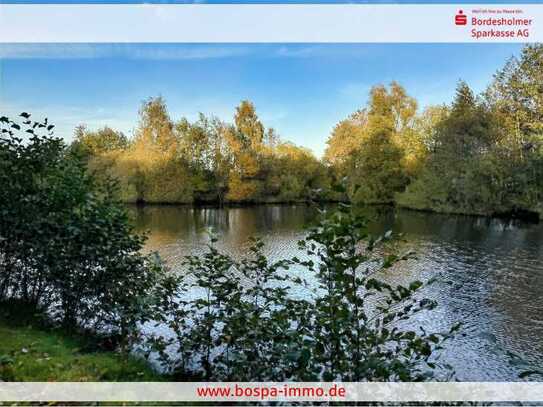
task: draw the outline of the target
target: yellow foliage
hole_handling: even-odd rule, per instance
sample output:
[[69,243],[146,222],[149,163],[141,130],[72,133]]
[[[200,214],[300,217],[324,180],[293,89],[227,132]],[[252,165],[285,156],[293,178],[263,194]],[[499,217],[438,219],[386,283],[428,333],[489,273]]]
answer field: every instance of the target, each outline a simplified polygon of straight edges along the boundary
[[227,200],[232,201],[238,202],[251,201],[256,199],[258,195],[259,191],[259,185],[257,181],[253,180],[244,180],[240,178],[238,174],[231,174],[228,184],[228,192],[226,196]]
[[328,146],[324,155],[324,160],[334,166],[341,167],[360,146],[363,138],[365,129],[367,122],[367,116],[365,111],[357,111],[348,118],[342,121],[335,126],[330,137],[327,142]]
[[[112,175],[120,181],[122,198],[126,202],[161,202],[182,203],[196,200],[209,201],[251,202],[282,200],[305,200],[311,191],[318,189],[330,190],[326,167],[314,157],[310,150],[298,147],[290,143],[282,143],[273,129],[264,129],[251,102],[244,101],[237,107],[233,124],[226,124],[213,117],[209,119],[202,114],[194,124],[183,118],[175,124],[170,120],[164,101],[160,98],[152,98],[145,101],[140,112],[140,122],[134,137],[121,149],[111,151],[107,149],[92,157],[89,165],[91,169]],[[94,143],[93,134],[89,141]]]

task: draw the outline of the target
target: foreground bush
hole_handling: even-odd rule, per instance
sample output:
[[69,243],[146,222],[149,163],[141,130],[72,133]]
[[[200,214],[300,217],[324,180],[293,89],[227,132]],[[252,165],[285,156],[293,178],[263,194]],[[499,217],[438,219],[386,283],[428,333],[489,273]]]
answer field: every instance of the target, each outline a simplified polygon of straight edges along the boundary
[[[150,336],[150,350],[158,351],[159,360],[167,370],[185,376],[190,375],[206,380],[235,381],[320,381],[416,381],[436,379],[437,359],[435,353],[459,327],[455,326],[448,332],[438,334],[404,328],[402,323],[420,312],[433,309],[437,304],[416,294],[424,284],[416,280],[408,286],[392,286],[376,278],[379,272],[411,256],[375,255],[375,249],[391,238],[389,233],[377,240],[368,235],[365,219],[348,205],[340,205],[339,209],[323,217],[300,244],[303,259],[295,258],[272,263],[262,254],[263,242],[255,240],[247,258],[239,262],[216,250],[213,238],[206,255],[186,258],[190,278],[179,277],[163,288],[160,302],[156,304],[157,324],[167,324],[174,334],[170,336]],[[294,276],[293,268],[306,270],[316,276],[316,285]]]
[[133,233],[124,209],[116,197],[115,185],[107,180],[99,182],[87,172],[81,159],[69,153],[61,139],[52,136],[53,124],[31,121],[29,113],[21,113],[21,124],[4,117],[0,118],[0,252],[0,300],[14,300],[21,301],[37,310],[45,310],[67,328],[81,327],[116,331],[125,339],[132,336],[145,308],[143,302],[147,293],[159,279],[162,270],[150,258],[139,254],[144,240]]

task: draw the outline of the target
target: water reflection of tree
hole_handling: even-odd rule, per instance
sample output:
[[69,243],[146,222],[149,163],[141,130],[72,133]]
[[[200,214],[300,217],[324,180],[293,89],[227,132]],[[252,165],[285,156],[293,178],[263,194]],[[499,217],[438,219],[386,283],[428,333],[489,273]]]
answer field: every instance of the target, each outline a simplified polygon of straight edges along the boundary
[[245,246],[250,237],[255,236],[265,237],[275,233],[292,233],[302,231],[305,225],[311,222],[317,215],[316,208],[297,205],[263,205],[265,206],[216,208],[210,207],[197,208],[185,206],[156,206],[130,207],[130,212],[134,220],[136,228],[139,232],[151,231],[147,247],[153,249],[159,249],[164,246],[175,244],[185,247],[202,244],[208,241],[208,233],[211,231],[221,237],[221,241],[225,248],[236,251]]

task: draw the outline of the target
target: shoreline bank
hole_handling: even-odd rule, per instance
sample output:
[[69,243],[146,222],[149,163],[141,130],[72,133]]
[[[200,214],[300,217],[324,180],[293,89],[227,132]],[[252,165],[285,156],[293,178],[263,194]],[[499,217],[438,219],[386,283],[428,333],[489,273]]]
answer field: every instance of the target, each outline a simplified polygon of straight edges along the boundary
[[[187,203],[163,202],[123,202],[125,205],[138,208],[153,207],[182,207],[198,209],[208,209],[251,208],[261,206],[288,206],[293,205],[297,206],[334,205],[341,203],[347,203],[348,201],[265,201],[260,202],[208,202],[204,203],[200,202]],[[396,210],[398,209],[410,211],[434,214],[457,216],[482,217],[491,219],[514,220],[519,220],[537,224],[543,219],[543,211],[521,209],[517,209],[503,212],[467,212],[460,210],[455,210],[445,211],[429,208],[422,208],[412,207],[395,203],[384,204],[382,203],[368,204],[356,205],[360,207],[389,207]]]

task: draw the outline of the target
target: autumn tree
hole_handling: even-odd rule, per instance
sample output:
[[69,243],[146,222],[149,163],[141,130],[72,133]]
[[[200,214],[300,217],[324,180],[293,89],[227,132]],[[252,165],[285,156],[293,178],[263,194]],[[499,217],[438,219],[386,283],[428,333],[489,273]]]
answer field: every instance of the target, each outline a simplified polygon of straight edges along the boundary
[[228,127],[226,134],[230,150],[233,156],[233,167],[230,172],[227,198],[236,201],[248,201],[255,200],[259,194],[262,186],[261,167],[260,162],[262,158],[265,129],[258,117],[254,105],[248,101],[242,101],[240,105],[236,108],[236,112],[234,118],[234,124]]
[[228,177],[232,164],[231,153],[225,135],[227,126],[216,117],[207,118],[204,114],[200,114],[198,120],[192,123],[184,117],[176,124],[175,128],[180,145],[180,152],[188,164],[196,200],[202,201],[217,200],[222,203],[227,190]]
[[94,156],[105,154],[112,151],[125,149],[128,145],[128,139],[122,132],[116,131],[109,127],[105,126],[95,131],[89,131],[85,125],[78,125],[74,132],[74,140],[71,146],[73,151],[80,154],[87,159]]
[[159,97],[146,100],[140,110],[140,121],[135,133],[133,142],[129,150],[119,158],[117,168],[118,175],[124,186],[124,198],[131,201],[155,202],[164,203],[178,203],[191,202],[193,190],[186,162],[180,153],[179,143],[174,130],[174,125],[168,113],[166,105],[163,99]]
[[351,197],[355,202],[374,203],[388,203],[393,201],[395,193],[403,190],[409,181],[410,161],[417,158],[408,156],[417,153],[420,142],[416,130],[416,118],[417,104],[398,83],[394,82],[388,87],[376,86],[371,89],[368,105],[365,109],[360,110],[334,128],[332,135],[328,142],[325,158],[334,168],[339,177],[347,176],[350,185]]
[[121,184],[121,199],[127,202],[168,203],[213,202],[269,202],[302,201],[324,197],[329,189],[328,170],[310,151],[282,141],[274,129],[265,127],[258,117],[254,105],[248,101],[243,101],[236,109],[233,123],[226,123],[213,116],[199,115],[195,122],[183,117],[175,123],[170,117],[165,102],[162,98],[151,98],[143,102],[140,112],[140,120],[132,139],[128,140],[123,134],[107,128],[92,133],[81,127],[76,130],[77,135],[72,147],[73,152],[85,149],[90,158],[87,167],[96,174],[103,173],[118,179]]
[[266,190],[270,195],[275,196],[277,201],[286,202],[305,201],[324,198],[329,191],[331,181],[326,168],[308,149],[300,147],[288,142],[281,142],[275,147],[270,166],[270,170],[266,180]]
[[342,177],[347,175],[347,165],[353,155],[359,148],[362,142],[364,133],[366,130],[368,118],[366,110],[359,110],[337,124],[334,128],[327,142],[327,147],[324,156],[324,160],[335,169],[338,176]]
[[90,130],[84,125],[78,125],[74,132],[74,140],[70,146],[69,152],[87,163],[89,169],[97,179],[105,180],[113,173],[117,160],[129,146],[129,140],[123,133],[106,126],[95,131]]

